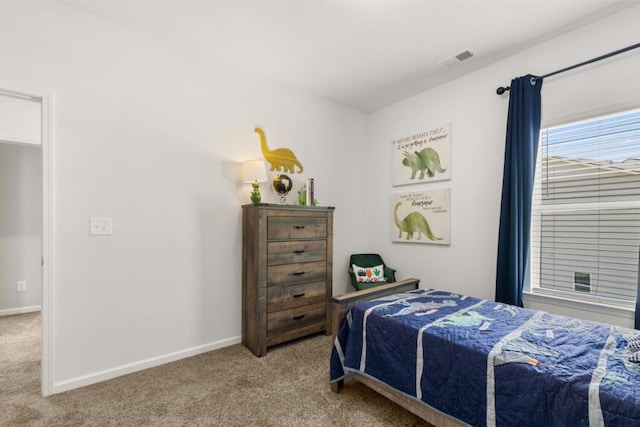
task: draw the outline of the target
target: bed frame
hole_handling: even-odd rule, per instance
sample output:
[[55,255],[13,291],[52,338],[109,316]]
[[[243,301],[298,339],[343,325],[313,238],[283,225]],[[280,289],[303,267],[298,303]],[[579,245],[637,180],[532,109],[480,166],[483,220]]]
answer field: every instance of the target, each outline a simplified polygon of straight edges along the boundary
[[[419,287],[419,279],[412,278],[333,297],[331,310],[332,342],[335,342],[336,336],[349,310],[358,303],[381,297],[416,289]],[[394,402],[435,426],[450,427],[458,427],[464,424],[437,410],[406,395],[380,382],[363,375],[355,373],[349,378],[354,378]],[[345,381],[341,380],[330,384],[332,391],[339,393]]]

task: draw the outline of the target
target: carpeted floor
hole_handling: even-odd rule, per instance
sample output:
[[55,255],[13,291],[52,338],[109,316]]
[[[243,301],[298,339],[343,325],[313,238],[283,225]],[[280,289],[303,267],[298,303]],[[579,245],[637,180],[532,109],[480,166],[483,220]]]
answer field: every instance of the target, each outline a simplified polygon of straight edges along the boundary
[[328,386],[328,358],[331,338],[319,335],[271,348],[265,357],[257,358],[241,345],[236,345],[43,399],[40,393],[40,317],[38,313],[0,317],[0,426],[7,426],[317,426],[429,426],[424,421],[355,381],[347,381],[342,393],[334,394]]

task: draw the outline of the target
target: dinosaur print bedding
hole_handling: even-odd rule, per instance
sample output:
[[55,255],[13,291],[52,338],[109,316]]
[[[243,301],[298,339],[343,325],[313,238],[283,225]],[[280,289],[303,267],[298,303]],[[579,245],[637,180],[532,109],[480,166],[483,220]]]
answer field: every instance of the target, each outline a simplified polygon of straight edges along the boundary
[[640,426],[640,363],[631,362],[627,342],[640,335],[640,331],[550,314],[436,290],[416,290],[362,303],[352,309],[337,336],[331,355],[331,381],[338,381],[356,372],[378,380],[464,423],[477,426],[599,426],[605,425]]

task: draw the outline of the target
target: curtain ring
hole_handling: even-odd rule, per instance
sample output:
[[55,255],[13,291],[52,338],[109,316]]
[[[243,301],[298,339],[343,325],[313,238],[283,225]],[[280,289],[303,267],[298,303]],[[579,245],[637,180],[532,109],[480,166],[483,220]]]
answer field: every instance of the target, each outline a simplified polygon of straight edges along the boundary
[[530,84],[533,86],[537,85],[536,84],[537,79],[535,77],[531,77],[530,80]]

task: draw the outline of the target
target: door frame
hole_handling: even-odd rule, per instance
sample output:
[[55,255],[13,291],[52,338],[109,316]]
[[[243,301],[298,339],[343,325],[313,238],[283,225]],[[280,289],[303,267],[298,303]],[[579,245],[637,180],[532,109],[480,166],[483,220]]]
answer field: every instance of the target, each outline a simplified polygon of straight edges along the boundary
[[53,333],[54,257],[54,224],[53,195],[54,191],[53,180],[53,92],[44,90],[17,89],[14,85],[0,85],[0,94],[41,103],[41,150],[42,172],[42,262],[42,296],[41,313],[42,335],[41,374],[41,392],[44,397],[53,394]]

